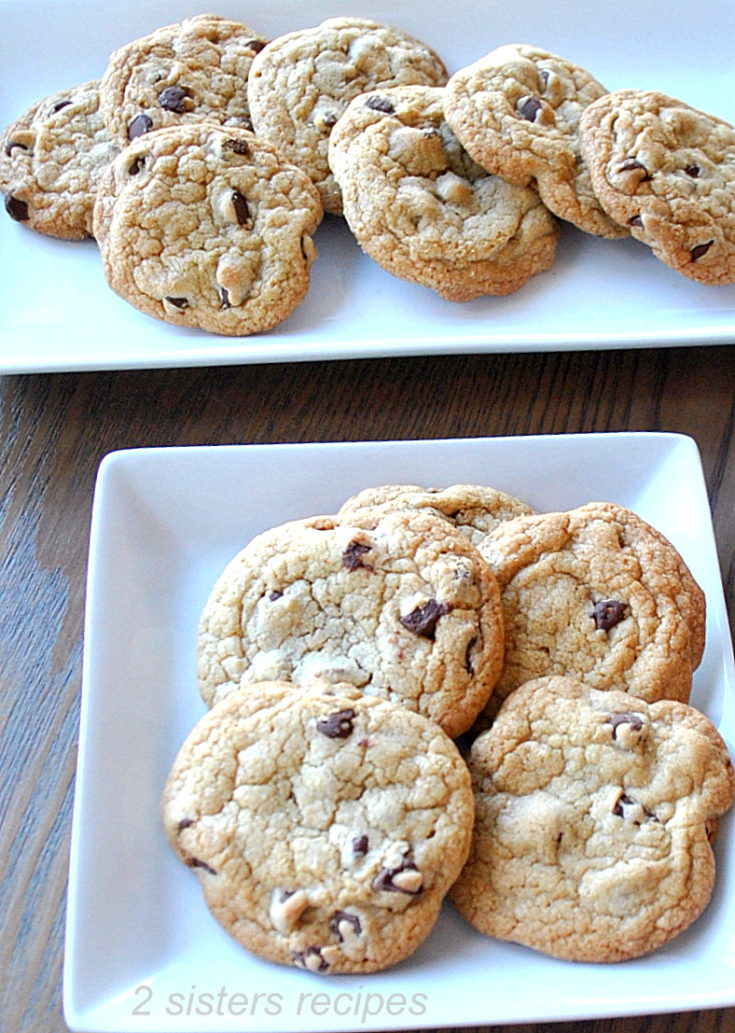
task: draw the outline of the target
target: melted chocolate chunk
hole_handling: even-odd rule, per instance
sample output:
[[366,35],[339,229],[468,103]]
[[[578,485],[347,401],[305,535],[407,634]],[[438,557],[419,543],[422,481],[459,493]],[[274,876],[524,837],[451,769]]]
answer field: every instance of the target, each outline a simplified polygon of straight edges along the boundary
[[608,720],[613,727],[612,738],[616,740],[618,726],[623,725],[629,725],[633,730],[638,731],[643,728],[643,722],[639,715],[629,712],[621,712],[619,713],[611,714]]
[[317,730],[329,738],[336,738],[343,739],[348,737],[352,734],[353,728],[353,722],[356,715],[355,711],[351,708],[347,708],[331,714],[324,718],[318,719],[316,723]]
[[698,178],[701,172],[700,167],[696,164],[692,164],[684,167],[684,172],[688,175],[693,178]]
[[395,108],[391,101],[377,94],[372,94],[365,101],[366,106],[374,110],[389,114],[395,114]]
[[[650,819],[658,821],[655,815],[644,806],[624,792],[622,792],[613,808],[613,814],[624,819],[628,817],[627,809],[640,809],[640,813],[644,819]],[[632,824],[640,825],[641,821],[634,818]]]
[[144,160],[140,157],[136,157],[133,162],[129,165],[128,170],[128,175],[137,175],[141,170],[144,164]]
[[614,599],[609,599],[600,601],[594,605],[593,609],[590,615],[593,619],[596,629],[601,630],[608,631],[624,619],[628,612],[628,608],[626,604]]
[[409,873],[418,872],[417,865],[406,855],[399,866],[391,868],[385,867],[379,870],[372,883],[372,888],[377,891],[395,892],[413,896],[419,895],[422,891],[421,878],[403,878],[403,873]]
[[361,567],[373,571],[373,567],[364,563],[362,558],[367,553],[371,551],[371,546],[353,540],[347,547],[342,554],[342,563],[345,568],[350,571],[354,571]]
[[472,653],[478,640],[477,636],[473,636],[468,643],[465,652],[465,656],[464,660],[465,668],[470,675],[474,674],[474,667],[472,661]]
[[690,254],[692,262],[694,262],[703,257],[715,241],[711,240],[707,242],[696,246],[691,250]]
[[542,102],[537,98],[532,96],[524,99],[517,109],[522,118],[530,122],[534,122],[538,114],[542,107]]
[[143,135],[152,129],[153,125],[152,119],[147,114],[140,114],[131,120],[128,126],[127,133],[128,139],[131,141],[138,137]]
[[189,305],[188,299],[184,297],[167,296],[165,300],[175,307],[179,309],[186,309]]
[[450,607],[445,604],[439,604],[435,599],[430,599],[427,603],[408,614],[399,618],[401,624],[408,630],[415,634],[426,638],[434,641],[436,628],[439,619],[450,611]]
[[72,104],[70,100],[61,100],[54,105],[52,109],[52,113],[55,113]]
[[21,222],[28,220],[29,216],[28,204],[24,201],[16,197],[12,193],[8,193],[5,197],[4,203],[5,209],[9,216],[16,221]]
[[189,867],[196,868],[200,868],[212,875],[216,875],[218,873],[214,869],[205,862],[195,857],[190,857],[186,862]]
[[339,910],[335,912],[330,921],[330,929],[335,935],[340,943],[344,942],[344,936],[341,930],[341,926],[346,923],[351,927],[355,935],[360,935],[362,931],[361,923],[358,916],[342,910]]
[[294,962],[297,966],[313,972],[317,972],[326,971],[329,967],[327,961],[323,958],[320,948],[314,946],[310,946],[302,951],[294,951],[292,955]]
[[367,854],[369,847],[369,843],[367,835],[362,835],[354,837],[352,841],[352,850],[354,855],[359,856],[363,856]]
[[159,104],[165,109],[174,113],[182,114],[186,109],[186,101],[189,96],[189,92],[185,89],[179,86],[174,85],[166,87],[162,90],[158,97]]
[[245,140],[232,138],[225,141],[223,145],[223,150],[228,150],[236,154],[245,156],[250,154],[250,148],[248,144]]
[[229,299],[229,293],[226,288],[221,288],[221,308],[224,310],[229,309],[231,306]]
[[238,224],[244,226],[251,227],[253,223],[249,207],[246,198],[238,191],[233,191],[232,198],[233,207]]

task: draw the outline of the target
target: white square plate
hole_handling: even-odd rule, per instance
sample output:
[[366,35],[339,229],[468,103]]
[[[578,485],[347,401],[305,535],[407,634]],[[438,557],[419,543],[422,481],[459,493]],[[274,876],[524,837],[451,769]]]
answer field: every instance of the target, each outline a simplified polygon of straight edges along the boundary
[[611,500],[633,509],[673,540],[707,594],[707,645],[692,699],[719,727],[732,750],[735,741],[735,672],[714,538],[699,456],[692,439],[676,435],[632,433],[371,443],[200,447],[122,451],[109,455],[101,465],[93,510],[87,604],[80,743],[69,889],[64,995],[67,1023],[76,1031],[280,1031],[416,1028],[556,1020],[703,1008],[735,1004],[735,847],[732,817],[723,822],[717,844],[720,878],[710,909],[679,940],[643,959],[613,966],[569,964],[485,938],[465,924],[448,904],[426,943],[406,963],[374,976],[325,978],[258,960],[225,935],[206,909],[197,881],[169,849],[159,819],[159,798],[170,766],[182,741],[205,710],[194,679],[195,632],[200,611],[220,569],[253,534],[288,519],[334,511],[348,495],[370,484],[391,482],[436,483],[483,482],[518,495],[540,510],[567,509],[591,500]]
[[[727,343],[735,339],[735,286],[706,287],[673,272],[635,240],[602,241],[565,225],[555,266],[510,296],[452,304],[427,289],[394,278],[361,253],[342,220],[329,216],[315,236],[319,252],[307,298],[285,322],[267,334],[231,339],[171,326],[138,312],[107,288],[94,242],[65,242],[35,235],[0,212],[0,372],[165,367],[423,354],[501,352]],[[735,72],[731,45],[735,32],[735,6],[728,0],[698,0],[695,14],[686,0],[640,0],[624,6],[575,0],[495,0],[478,5],[477,0],[298,0],[218,0],[216,12],[243,20],[270,37],[340,14],[364,15],[392,23],[433,45],[452,73],[503,42],[532,42],[584,66],[608,88],[656,88],[732,122]],[[111,17],[109,5],[92,0],[0,0],[0,127],[8,124],[44,95],[102,75],[113,49],[158,27],[208,8],[199,0],[117,0]]]

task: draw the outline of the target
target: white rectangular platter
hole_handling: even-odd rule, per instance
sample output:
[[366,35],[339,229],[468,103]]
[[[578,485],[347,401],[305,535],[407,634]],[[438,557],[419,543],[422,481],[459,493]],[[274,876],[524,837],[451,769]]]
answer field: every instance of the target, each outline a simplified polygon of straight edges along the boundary
[[[315,236],[319,253],[307,298],[283,324],[267,334],[232,339],[174,327],[139,313],[108,289],[94,242],[66,242],[41,237],[0,213],[0,373],[187,366],[470,352],[476,353],[729,343],[735,339],[735,286],[705,287],[674,273],[635,240],[602,241],[565,226],[554,267],[511,296],[452,304],[427,289],[394,278],[361,253],[341,218],[327,217]],[[383,0],[219,0],[216,13],[235,17],[271,37],[341,14],[362,15],[397,25],[436,48],[451,73],[503,42],[531,42],[584,66],[610,90],[625,87],[658,89],[730,121],[735,120],[735,69],[730,50],[735,31],[735,7],[727,0],[700,0],[694,13],[686,0],[642,0],[625,6],[564,0]],[[103,74],[109,54],[119,46],[158,27],[209,8],[191,0],[119,0],[114,7],[91,0],[0,0],[0,125],[7,125],[39,98]]]
[[108,456],[100,467],[91,531],[80,741],[69,886],[64,992],[66,1020],[73,1031],[156,1033],[379,1030],[531,1022],[701,1009],[735,1004],[735,831],[731,814],[721,825],[715,851],[720,877],[708,911],[676,941],[643,959],[611,966],[564,963],[475,933],[448,904],[426,943],[408,961],[380,974],[326,978],[258,960],[231,940],[208,913],[195,878],[169,850],[159,819],[159,795],[180,744],[205,710],[194,681],[195,637],[199,613],[220,570],[253,534],[291,518],[333,512],[347,496],[367,485],[394,482],[430,484],[468,482],[489,484],[523,498],[538,510],[566,509],[594,500],[610,500],[632,508],[675,543],[707,595],[707,649],[696,675],[692,702],[705,711],[735,750],[735,669],[716,550],[699,455],[692,440],[678,435],[627,433],[373,443],[200,447],[122,451]]

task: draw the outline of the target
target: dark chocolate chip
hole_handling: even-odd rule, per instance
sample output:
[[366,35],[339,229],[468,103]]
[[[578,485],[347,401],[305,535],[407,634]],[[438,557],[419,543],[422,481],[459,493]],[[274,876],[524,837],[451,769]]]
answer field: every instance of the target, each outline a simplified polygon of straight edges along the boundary
[[369,843],[367,835],[362,835],[354,837],[352,841],[352,850],[354,855],[359,856],[363,856],[367,854],[369,847]]
[[280,590],[274,590],[270,592],[268,597],[270,601],[276,601],[282,597],[284,593]]
[[349,737],[353,730],[353,722],[356,715],[355,711],[351,708],[347,708],[331,714],[324,718],[318,719],[316,723],[317,730],[329,738],[337,738],[341,739]]
[[252,226],[252,220],[250,210],[246,198],[238,191],[233,191],[232,198],[233,206],[238,224],[242,226]]
[[189,867],[196,868],[200,868],[212,875],[216,875],[218,873],[214,869],[205,862],[195,857],[189,857],[186,862]]
[[321,122],[324,126],[331,129],[337,123],[339,116],[334,112],[329,112],[322,116]]
[[266,43],[261,40],[255,40],[255,39],[247,42],[246,46],[250,49],[256,53],[258,53],[265,47]]
[[250,147],[246,141],[242,139],[233,139],[235,138],[224,141],[223,148],[239,155],[249,155],[250,151]]
[[401,624],[408,630],[427,639],[434,640],[437,623],[441,617],[448,613],[450,608],[447,604],[439,604],[435,599],[430,599],[427,603],[408,614],[399,618]]
[[54,105],[52,109],[52,113],[55,113],[72,104],[70,100],[61,100]]
[[710,241],[697,245],[691,250],[690,255],[693,263],[704,256],[715,241],[711,240]]
[[518,111],[522,118],[530,122],[534,122],[543,105],[538,98],[532,96],[526,98],[519,104]]
[[363,556],[367,553],[371,551],[371,546],[361,543],[357,541],[353,541],[347,546],[342,555],[342,563],[345,568],[350,571],[354,571],[361,567],[370,570],[375,569],[363,562]]
[[186,101],[189,95],[187,90],[179,86],[173,85],[163,89],[158,96],[159,104],[165,109],[174,113],[181,114],[186,110]]
[[547,69],[539,69],[538,75],[541,83],[545,89],[548,84],[550,74]]
[[342,910],[339,910],[335,912],[330,921],[330,929],[335,935],[340,943],[345,940],[340,927],[345,923],[352,927],[353,932],[357,935],[361,935],[362,927],[358,916]]
[[224,310],[228,309],[231,307],[229,299],[229,293],[226,288],[221,288],[221,308]]
[[[618,798],[613,810],[613,814],[619,817],[626,818],[626,808],[631,807],[639,807],[646,818],[658,821],[655,815],[644,806],[623,791]],[[634,820],[633,824],[640,825],[640,821]]]
[[28,204],[24,201],[16,197],[12,193],[8,193],[5,197],[4,202],[5,209],[9,216],[16,221],[21,222],[28,220],[29,216]]
[[28,152],[31,149],[25,144],[19,141],[11,140],[6,144],[5,151],[6,155],[10,156],[15,148]]
[[623,725],[629,725],[633,730],[637,731],[643,728],[643,722],[639,715],[631,712],[620,712],[609,715],[609,723],[613,726],[612,738],[616,740],[618,726]]
[[601,630],[608,631],[624,619],[628,612],[628,608],[626,604],[614,599],[609,599],[600,601],[594,605],[593,609],[590,615],[593,619],[596,629]]
[[153,125],[152,119],[147,114],[139,114],[129,122],[127,133],[128,139],[131,140],[143,135],[152,129]]
[[423,888],[420,881],[416,879],[416,888],[407,888],[414,883],[400,878],[404,872],[418,872],[417,866],[407,855],[398,866],[391,868],[384,867],[378,871],[371,886],[377,891],[397,892],[412,896],[420,895]]
[[296,951],[292,952],[292,956],[297,966],[314,972],[319,972],[327,970],[329,966],[327,962],[323,957],[319,948],[314,946],[311,946],[302,951]]
[[684,170],[686,174],[693,178],[698,178],[701,172],[700,167],[696,164],[692,164],[685,167]]
[[651,176],[646,166],[637,159],[633,157],[625,158],[619,167],[620,172],[641,171],[645,174],[641,177],[641,181],[651,180]]
[[193,819],[187,818],[181,820],[178,824],[178,831],[180,832],[189,827],[193,825],[194,823]]
[[468,643],[465,652],[465,659],[464,657],[465,668],[469,674],[474,674],[474,669],[472,661],[472,653],[478,640],[477,636],[473,636]]
[[395,114],[395,108],[389,99],[386,98],[377,94],[372,94],[365,101],[366,106],[374,110],[389,114]]
[[189,302],[187,298],[181,297],[167,296],[165,300],[175,307],[179,309],[184,309],[189,306]]
[[129,165],[128,170],[129,175],[137,175],[141,170],[144,164],[144,160],[140,157],[136,157],[133,162]]
[[643,225],[642,215],[638,214],[634,216],[629,220],[629,226],[635,226],[642,227]]

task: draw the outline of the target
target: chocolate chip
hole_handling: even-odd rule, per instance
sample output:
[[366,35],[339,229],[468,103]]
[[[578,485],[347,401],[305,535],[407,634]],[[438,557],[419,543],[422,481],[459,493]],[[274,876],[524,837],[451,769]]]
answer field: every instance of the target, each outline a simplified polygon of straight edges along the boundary
[[639,715],[629,712],[618,712],[620,713],[611,714],[608,720],[613,727],[612,738],[617,740],[617,730],[619,725],[629,725],[635,731],[640,731],[643,727],[643,722]]
[[266,43],[261,40],[251,40],[246,43],[246,45],[249,49],[256,53],[258,53],[265,47]]
[[179,297],[167,296],[165,300],[170,304],[179,309],[184,309],[189,306],[189,302],[187,298],[183,297]]
[[362,557],[367,553],[371,551],[371,546],[355,541],[353,541],[347,546],[342,555],[342,563],[345,568],[350,571],[354,571],[361,567],[373,571],[373,567],[363,563]]
[[129,122],[127,132],[128,140],[132,140],[150,131],[153,125],[152,119],[147,114],[139,114]]
[[634,216],[629,220],[629,226],[635,226],[642,227],[643,225],[642,215],[638,214]]
[[283,591],[279,590],[274,590],[269,593],[268,598],[271,601],[276,601],[284,595]]
[[633,157],[628,157],[623,161],[619,167],[619,172],[641,171],[645,174],[641,177],[641,181],[646,181],[651,179],[651,176],[646,166],[637,159]]
[[6,155],[9,156],[11,155],[13,150],[17,148],[23,151],[29,151],[30,149],[27,145],[19,141],[14,140],[10,139],[6,145],[5,150]]
[[691,250],[690,254],[692,262],[696,261],[705,255],[715,241],[711,240],[707,242],[696,246]]
[[129,175],[137,175],[141,170],[144,164],[144,160],[140,157],[136,157],[133,162],[129,165],[128,170]]
[[354,837],[352,841],[352,850],[354,855],[359,856],[363,856],[367,854],[369,847],[369,843],[367,835],[362,835]]
[[246,198],[238,191],[233,191],[232,198],[233,206],[238,224],[242,226],[252,226],[252,220],[250,210]]
[[299,967],[314,972],[319,972],[327,970],[329,966],[327,962],[322,956],[321,951],[318,947],[311,946],[302,951],[295,951],[291,953],[295,964]]
[[9,216],[16,221],[21,222],[28,220],[29,216],[29,210],[26,202],[16,197],[11,192],[5,196],[4,203],[5,209]]
[[696,164],[692,164],[684,167],[684,172],[688,175],[693,178],[698,178],[701,172],[700,167]]
[[178,824],[178,831],[180,832],[189,827],[193,825],[194,823],[193,819],[187,818],[181,820]]
[[231,307],[229,299],[229,293],[226,288],[221,288],[220,297],[221,295],[221,308],[224,310],[228,309]]
[[628,612],[628,608],[626,604],[614,599],[609,599],[600,601],[594,605],[593,609],[590,615],[593,619],[596,629],[601,630],[608,631],[624,619]]
[[[613,814],[619,817],[632,820],[633,824],[637,825],[641,825],[641,819],[651,819],[658,822],[656,815],[626,793],[622,792],[619,796],[613,809]],[[633,813],[637,813],[638,817],[633,817]]]
[[395,114],[395,108],[391,101],[377,94],[372,94],[365,101],[366,106],[374,110],[389,114]]
[[539,69],[538,75],[543,88],[547,87],[550,75],[549,71],[546,69]]
[[328,112],[323,115],[321,121],[324,126],[331,129],[337,123],[339,116],[334,112]]
[[347,708],[331,714],[324,718],[318,719],[316,723],[317,730],[329,738],[337,738],[341,739],[349,737],[353,730],[353,722],[356,715],[355,711],[351,708]]
[[52,113],[55,113],[72,104],[70,100],[61,100],[54,105],[52,109]]
[[422,878],[415,864],[407,855],[398,866],[391,868],[383,867],[376,875],[372,884],[373,889],[377,891],[396,892],[414,896],[419,895],[422,891]]
[[216,875],[218,873],[214,869],[205,862],[195,857],[189,857],[186,862],[189,867],[196,868],[200,868],[212,875]]
[[354,915],[342,910],[339,910],[335,912],[330,921],[330,929],[336,936],[340,943],[344,942],[344,936],[341,928],[346,924],[351,928],[355,935],[360,935],[362,931],[361,923],[357,915]]
[[427,639],[434,640],[436,628],[439,619],[450,611],[450,607],[445,604],[439,604],[435,599],[431,599],[425,604],[417,608],[410,613],[399,618],[401,624],[408,630]]
[[250,155],[250,148],[247,142],[242,139],[227,139],[223,145],[223,149],[231,151],[236,154],[241,155]]
[[465,668],[469,674],[474,674],[474,669],[472,661],[472,653],[478,640],[477,636],[473,636],[468,643],[465,652],[465,656],[464,660]]
[[189,95],[188,91],[181,87],[176,85],[164,88],[158,96],[159,104],[165,109],[174,113],[181,114],[186,110],[186,101]]
[[519,102],[518,111],[521,117],[530,122],[534,122],[538,113],[543,106],[540,100],[535,97],[532,96],[524,98]]

